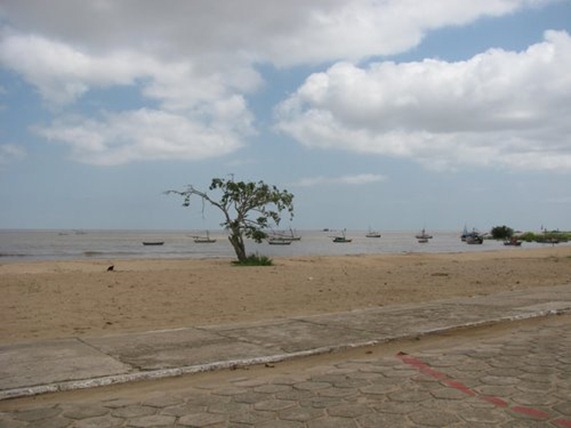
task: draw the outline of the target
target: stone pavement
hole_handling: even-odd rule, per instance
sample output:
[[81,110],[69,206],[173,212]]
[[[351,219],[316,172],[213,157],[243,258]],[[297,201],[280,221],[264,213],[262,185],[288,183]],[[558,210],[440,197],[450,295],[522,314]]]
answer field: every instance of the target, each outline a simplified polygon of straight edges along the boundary
[[18,400],[8,400],[0,404],[0,427],[221,427],[289,427],[293,428],[348,427],[571,427],[571,315],[544,319],[534,324],[513,324],[513,330],[456,344],[453,338],[451,347],[427,343],[427,349],[389,355],[361,349],[361,356],[341,354],[317,365],[306,362],[307,369],[297,364],[285,369],[272,368],[231,371],[219,376],[212,374],[182,377],[175,383],[156,382],[133,384],[119,392],[107,387],[93,397],[86,391],[48,395],[18,406]]
[[[203,327],[137,334],[0,346],[0,410],[0,427],[41,426],[49,427],[166,426],[284,426],[288,427],[349,426],[552,426],[571,427],[571,348],[570,315],[545,319],[542,326],[515,329],[510,335],[464,345],[446,352],[439,349],[412,354],[377,356],[355,359],[347,358],[309,370],[300,369],[284,375],[254,377],[246,370],[224,372],[225,378],[210,381],[206,375],[184,376],[192,385],[180,389],[158,388],[133,397],[112,395],[78,401],[63,393],[51,395],[54,401],[44,405],[43,396],[18,408],[18,400],[7,399],[53,391],[61,391],[226,368],[245,367],[258,362],[274,368],[278,361],[353,348],[365,352],[360,346],[380,344],[397,339],[419,337],[502,322],[567,313],[571,310],[571,285],[490,295],[489,296],[374,309],[346,313],[294,318],[262,323]],[[149,383],[135,383],[128,386],[137,390]]]

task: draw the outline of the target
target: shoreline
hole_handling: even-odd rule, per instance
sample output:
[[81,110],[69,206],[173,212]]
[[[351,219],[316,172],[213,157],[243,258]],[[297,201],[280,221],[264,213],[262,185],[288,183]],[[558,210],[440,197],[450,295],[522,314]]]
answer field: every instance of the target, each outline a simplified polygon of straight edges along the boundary
[[[47,261],[54,261],[136,259],[152,260],[157,259],[222,259],[235,257],[234,251],[223,233],[212,232],[210,236],[217,241],[207,245],[194,243],[194,235],[185,232],[145,232],[121,231],[115,232],[97,231],[80,234],[71,233],[61,236],[53,232],[28,232],[4,233],[0,232],[0,263]],[[302,239],[287,246],[275,246],[266,242],[258,243],[247,240],[246,249],[248,254],[262,254],[271,258],[278,258],[300,256],[337,256],[353,254],[400,254],[412,252],[433,253],[446,253],[492,251],[507,249],[500,241],[488,240],[482,245],[468,245],[460,240],[460,234],[452,231],[434,231],[434,239],[427,244],[417,242],[415,231],[395,232],[388,231],[383,234],[381,239],[367,239],[365,231],[348,231],[347,236],[352,240],[351,244],[342,245],[332,242],[332,237],[336,232],[302,231],[300,235]],[[527,249],[546,248],[549,244],[526,243],[522,246]],[[145,246],[142,242],[164,242],[159,246]],[[562,243],[558,246],[571,246],[571,243]]]
[[[3,265],[69,263],[92,263],[99,264],[123,262],[182,262],[193,262],[226,261],[231,262],[237,260],[231,248],[226,255],[182,254],[162,256],[151,254],[147,256],[138,253],[131,255],[118,254],[100,255],[46,256],[0,254],[0,270]],[[272,254],[266,255],[274,261],[303,258],[367,257],[384,257],[414,255],[444,255],[496,253],[513,252],[513,254],[524,252],[540,252],[554,250],[571,250],[571,242],[559,244],[541,244],[533,243],[523,247],[517,247],[499,246],[495,247],[477,246],[474,251],[460,251],[456,249],[429,251],[414,250],[390,251],[343,253],[303,253],[298,255],[292,254]],[[248,251],[248,253],[257,254],[259,251]]]
[[[0,285],[3,298],[0,304],[0,343],[113,334],[127,332],[257,321],[294,316],[340,312],[371,307],[431,301],[449,298],[487,295],[502,291],[557,285],[571,282],[571,246],[555,246],[541,249],[514,249],[453,253],[412,253],[323,256],[273,257],[274,265],[266,267],[243,267],[232,265],[232,258],[180,259],[51,260],[47,261],[0,262]],[[106,272],[110,264],[114,265],[113,272]]]

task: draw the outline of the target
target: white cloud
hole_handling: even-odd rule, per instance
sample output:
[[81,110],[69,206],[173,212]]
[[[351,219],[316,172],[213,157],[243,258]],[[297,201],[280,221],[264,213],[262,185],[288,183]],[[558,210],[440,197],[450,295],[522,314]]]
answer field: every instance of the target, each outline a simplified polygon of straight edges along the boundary
[[37,36],[7,36],[0,42],[0,58],[3,63],[21,73],[27,81],[31,83],[39,89],[43,97],[57,104],[64,104],[72,101],[87,91],[90,85],[105,86],[115,84],[129,84],[133,82],[134,75],[116,64],[114,59],[109,58],[105,61],[95,59],[62,43],[53,42]]
[[12,144],[0,144],[0,167],[14,161],[19,160],[25,157],[26,153],[24,149],[18,145]]
[[387,177],[377,174],[359,174],[355,175],[346,175],[338,177],[327,177],[321,176],[304,178],[295,183],[294,186],[305,187],[311,187],[327,185],[361,185],[378,182],[385,181]]
[[424,6],[413,0],[387,0],[376,2],[361,0],[276,1],[266,0],[170,2],[167,8],[151,0],[112,2],[79,2],[72,0],[59,0],[50,3],[50,13],[46,15],[43,1],[31,0],[24,2],[7,0],[0,10],[0,15],[11,27],[5,25],[0,43],[0,62],[16,71],[37,88],[44,98],[59,105],[70,103],[93,88],[143,83],[143,93],[170,108],[178,108],[226,96],[233,91],[251,91],[259,87],[261,78],[253,66],[259,63],[271,63],[280,66],[312,64],[341,59],[356,61],[367,57],[402,52],[418,44],[427,30],[470,22],[480,17],[506,14],[530,4],[546,3],[551,0],[483,0],[476,2],[461,0],[444,0]]
[[100,54],[94,54],[85,49],[80,49],[67,44],[32,35],[9,35],[0,42],[0,60],[9,67],[19,72],[29,82],[36,86],[43,97],[48,101],[61,106],[75,101],[90,89],[117,86],[139,85],[145,96],[160,101],[165,109],[178,109],[191,108],[200,103],[214,102],[231,94],[231,89],[252,90],[260,83],[259,76],[254,72],[240,71],[239,67],[235,70],[241,77],[225,81],[221,73],[197,64],[190,59],[164,60],[136,50],[115,50]]
[[[233,129],[219,126],[206,126],[200,121],[187,116],[157,110],[142,109],[116,114],[108,113],[100,120],[87,119],[83,117],[65,117],[49,127],[38,129],[38,133],[49,140],[63,142],[71,147],[73,158],[79,161],[99,165],[121,165],[132,161],[147,160],[176,159],[181,160],[188,159],[197,160],[225,155],[238,149],[242,144],[238,135]],[[240,114],[236,108],[222,106],[223,114],[230,115]],[[247,118],[248,112],[241,112]]]
[[[483,16],[501,16],[529,6],[546,4],[553,0],[442,0],[425,4],[414,0],[317,0],[313,1],[241,0],[206,0],[169,2],[167,6],[154,0],[95,1],[51,0],[48,14],[43,0],[5,0],[0,7],[0,63],[23,76],[62,117],[44,129],[43,134],[73,147],[75,156],[83,161],[104,164],[144,159],[175,157],[201,158],[216,155],[211,142],[217,140],[223,149],[217,152],[223,154],[242,146],[252,131],[252,116],[243,98],[262,86],[262,78],[256,68],[260,63],[282,67],[346,60],[355,63],[369,57],[403,52],[417,45],[428,31],[446,26],[467,24]],[[144,128],[149,123],[137,109],[118,115],[133,126],[120,126],[110,113],[98,120],[76,119],[70,124],[67,110],[90,90],[131,86],[158,106],[152,115],[154,121],[174,120],[190,133],[186,143],[172,130],[160,125],[153,129],[153,143],[141,143],[137,122]],[[303,141],[310,135],[309,126],[323,138],[319,144],[330,146],[328,134],[335,128],[350,138],[357,129],[357,144],[370,147],[361,134],[371,133],[370,126],[348,128],[330,109],[332,92],[326,87],[321,89],[326,106],[313,105],[307,112],[317,116],[320,121],[303,125],[300,118],[285,117],[281,127]],[[313,76],[302,90],[313,93],[303,103],[318,102],[309,83],[334,85],[333,72],[337,69],[341,102],[343,95],[343,81],[352,66],[342,63],[321,76]],[[371,124],[367,117],[375,100],[370,98],[369,104],[346,103],[346,119]],[[424,101],[413,92],[398,99],[392,121],[399,124],[399,109]],[[361,85],[378,85],[371,70],[362,70]],[[411,152],[411,146],[395,138],[392,144],[397,151]],[[386,65],[377,73],[401,72],[401,67]],[[71,140],[71,134],[79,134],[81,142]],[[438,74],[436,61],[432,73]],[[441,69],[451,71],[445,63]],[[388,102],[383,109],[394,107]],[[418,135],[419,145],[425,139]]]
[[126,46],[138,51],[144,51],[163,57],[201,57],[208,61],[224,61],[228,64],[237,63],[269,62],[280,65],[289,65],[346,59],[356,60],[374,55],[398,53],[417,45],[426,31],[445,26],[466,24],[484,16],[499,16],[511,13],[521,8],[549,3],[553,0],[440,0],[436,2],[419,2],[415,0],[314,0],[310,2],[303,0],[233,0],[170,2],[166,6],[153,0],[80,2],[73,0],[55,0],[50,3],[50,14],[46,13],[43,0],[5,0],[3,7],[3,13],[13,26],[25,29],[32,29],[52,39],[67,40],[101,51],[107,51]]
[[280,105],[277,111],[278,128],[306,146],[324,149],[337,149],[415,159],[429,168],[452,169],[468,165],[506,167],[512,169],[571,170],[571,125],[568,120],[571,109],[571,37],[565,32],[547,31],[543,42],[534,45],[522,52],[491,50],[463,62],[450,63],[436,60],[398,64],[387,62],[376,63],[364,68],[345,62],[335,64],[325,72],[313,74],[297,91]]
[[[0,44],[0,56],[4,62],[17,69],[38,88],[45,99],[61,107],[73,102],[91,88],[131,85],[140,86],[143,95],[160,102],[160,110],[141,109],[119,113],[103,113],[100,120],[74,115],[72,119],[65,114],[48,127],[42,127],[40,134],[50,140],[62,142],[72,147],[73,158],[83,162],[101,165],[121,164],[137,160],[174,159],[201,159],[226,155],[242,146],[244,137],[253,134],[252,116],[242,96],[231,91],[219,74],[199,75],[190,61],[162,63],[151,57],[133,52],[117,52],[99,56],[89,55],[67,45],[32,36],[26,37],[6,37]],[[255,77],[249,84],[255,85]]]

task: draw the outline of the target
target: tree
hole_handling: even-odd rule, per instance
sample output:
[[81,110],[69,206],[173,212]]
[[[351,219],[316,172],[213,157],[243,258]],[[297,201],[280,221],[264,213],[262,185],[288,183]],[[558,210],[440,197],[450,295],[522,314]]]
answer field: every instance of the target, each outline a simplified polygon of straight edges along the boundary
[[[206,202],[222,211],[225,219],[220,225],[229,231],[229,240],[235,252],[239,262],[244,262],[247,258],[244,237],[250,238],[259,243],[268,235],[264,232],[272,223],[279,225],[281,218],[281,212],[285,210],[289,213],[291,220],[293,216],[293,201],[294,195],[285,190],[281,191],[275,186],[268,185],[261,181],[257,182],[246,182],[229,179],[213,178],[209,188],[211,195],[190,185],[184,191],[170,190],[166,194],[175,194],[183,197],[183,206],[190,206],[191,198],[196,197],[200,198],[203,204]],[[219,195],[215,197],[212,192]]]
[[504,225],[502,226],[497,226],[492,228],[491,230],[491,234],[493,238],[493,239],[500,240],[500,239],[505,240],[512,238],[514,234],[514,230]]

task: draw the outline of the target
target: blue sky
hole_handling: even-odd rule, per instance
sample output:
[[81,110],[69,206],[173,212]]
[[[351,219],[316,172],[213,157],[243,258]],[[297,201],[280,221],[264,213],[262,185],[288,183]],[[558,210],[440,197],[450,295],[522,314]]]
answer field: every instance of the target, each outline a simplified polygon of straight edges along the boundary
[[149,229],[215,229],[222,219],[216,211],[200,207],[181,208],[181,201],[162,192],[191,184],[206,190],[212,177],[233,177],[243,180],[262,180],[295,193],[295,219],[291,225],[299,229],[334,228],[396,230],[427,229],[458,230],[466,225],[484,230],[502,223],[522,230],[571,229],[571,0],[446,0],[418,2],[411,0],[319,0],[315,1],[233,0],[173,2],[138,1],[4,0],[0,6],[0,228]]

